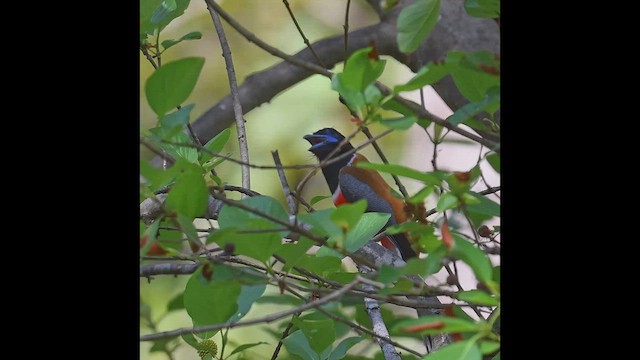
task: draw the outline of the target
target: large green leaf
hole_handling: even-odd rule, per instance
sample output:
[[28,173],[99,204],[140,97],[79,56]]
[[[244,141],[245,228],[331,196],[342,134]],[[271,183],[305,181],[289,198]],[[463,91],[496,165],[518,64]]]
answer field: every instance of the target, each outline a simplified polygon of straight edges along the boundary
[[474,204],[469,203],[467,207],[467,211],[474,213],[482,214],[491,216],[500,217],[501,216],[500,205],[495,202],[487,197],[471,191],[467,193],[475,198],[479,201]]
[[446,61],[447,66],[456,85],[461,94],[471,102],[475,102],[483,100],[489,89],[500,85],[500,76],[494,72],[498,71],[495,66],[499,66],[490,53],[486,52],[466,53],[457,51],[453,51],[448,53]]
[[198,31],[194,31],[187,34],[183,36],[179,39],[178,40],[174,40],[170,39],[162,41],[161,45],[162,45],[165,50],[183,41],[201,39],[202,35],[202,33]]
[[417,73],[406,84],[398,85],[393,88],[393,93],[396,94],[405,91],[410,91],[419,89],[425,86],[434,84],[440,80],[449,73],[449,71],[445,63],[437,63],[429,62],[428,64],[419,69]]
[[258,284],[254,285],[242,285],[241,292],[237,299],[238,308],[235,314],[228,320],[234,322],[239,320],[247,314],[251,308],[254,302],[261,297],[264,292],[266,288],[266,284]]
[[386,60],[373,59],[371,54],[373,47],[368,47],[356,51],[348,58],[342,72],[338,74],[342,85],[347,88],[363,92],[383,73],[386,62]]
[[404,116],[404,117],[384,119],[379,122],[387,127],[398,130],[404,130],[409,129],[412,125],[416,123],[418,119],[414,116]]
[[496,18],[500,16],[500,0],[465,0],[464,8],[468,14],[475,17],[484,18]]
[[474,304],[492,306],[498,306],[498,300],[494,297],[481,290],[469,290],[467,291],[463,291],[458,293],[458,300],[465,301]]
[[468,241],[459,235],[454,233],[453,236],[454,240],[454,244],[451,249],[451,255],[463,261],[470,266],[477,278],[482,282],[490,281],[493,270],[490,262],[486,254]]
[[201,267],[191,275],[186,285],[184,293],[184,305],[195,326],[216,324],[228,321],[236,312],[238,308],[237,300],[241,292],[241,286],[238,281],[231,279],[223,279],[228,276],[229,269],[223,266],[213,266],[213,274],[209,282],[203,277]]
[[434,28],[438,21],[440,14],[440,0],[416,0],[414,4],[403,9],[398,16],[397,25],[397,41],[400,51],[407,53],[414,52],[423,42]]
[[356,225],[364,213],[367,207],[367,201],[364,199],[362,199],[357,201],[352,204],[346,204],[336,208],[334,212],[330,216],[332,221],[336,223],[342,230],[344,232],[348,231]]
[[336,337],[334,326],[334,321],[330,319],[319,320],[299,319],[293,319],[294,324],[300,328],[307,339],[311,348],[318,354],[321,354],[328,347],[332,344]]
[[176,181],[175,185],[168,194],[166,201],[166,205],[171,209],[191,219],[204,214],[207,208],[209,195],[208,188],[201,172],[194,165],[194,167],[180,174]]
[[189,121],[189,117],[191,112],[195,106],[195,104],[189,104],[182,107],[174,112],[167,114],[161,117],[159,121],[160,126],[168,130],[178,127],[182,128],[182,126],[186,125]]
[[359,336],[354,337],[350,337],[343,340],[334,348],[327,360],[337,360],[342,359],[350,348],[364,340],[364,338]]
[[288,353],[296,355],[300,357],[304,360],[320,360],[318,355],[311,347],[307,339],[302,330],[297,330],[282,340],[282,341]]
[[347,234],[345,245],[346,250],[352,253],[360,249],[384,227],[391,215],[390,214],[376,213],[364,213],[356,225]]
[[[252,212],[232,206],[226,206],[221,209],[218,218],[220,229],[234,229],[236,233],[220,240],[226,243],[218,243],[222,247],[227,243],[233,243],[235,248],[235,253],[248,256],[264,262],[268,260],[272,254],[280,249],[282,245],[281,240],[289,231],[283,229],[283,225],[274,222]],[[239,203],[285,222],[289,221],[288,216],[281,204],[271,197],[261,196],[256,196],[240,200]]]
[[423,359],[428,360],[481,360],[483,356],[474,341],[461,341],[446,346],[439,349],[423,358]]
[[[500,104],[500,87],[494,87],[487,92],[483,98],[479,101],[466,104],[457,110],[445,120],[454,125],[457,125],[461,123],[464,123],[476,129],[477,126],[471,126],[471,124],[467,124],[467,121],[471,119],[476,115],[484,111],[485,111],[492,115]],[[488,130],[488,128],[482,124],[484,128],[478,130]]]
[[179,174],[174,185],[169,193],[165,204],[169,210],[173,210],[191,219],[203,214],[207,208],[208,202],[208,189],[203,177],[198,168],[194,166],[185,170]]
[[442,212],[446,210],[454,208],[459,205],[459,200],[457,196],[450,192],[445,192],[440,198],[436,206],[436,210],[439,212]]
[[289,271],[292,267],[303,263],[304,256],[309,249],[314,245],[313,241],[305,237],[301,237],[296,243],[283,244],[282,247],[278,250],[277,254],[287,261],[283,266],[283,271]]
[[[205,144],[204,147],[211,152],[216,153],[220,153],[225,145],[228,141],[230,137],[231,131],[229,128],[226,128],[217,135],[212,139]],[[203,151],[201,155],[201,162],[203,163],[211,159],[213,155],[207,152]]]
[[160,117],[186,100],[194,89],[205,60],[201,57],[190,57],[168,63],[157,69],[149,78],[146,83],[145,92],[149,104],[153,111]]
[[496,172],[500,173],[500,155],[496,153],[489,154],[486,158],[487,161]]

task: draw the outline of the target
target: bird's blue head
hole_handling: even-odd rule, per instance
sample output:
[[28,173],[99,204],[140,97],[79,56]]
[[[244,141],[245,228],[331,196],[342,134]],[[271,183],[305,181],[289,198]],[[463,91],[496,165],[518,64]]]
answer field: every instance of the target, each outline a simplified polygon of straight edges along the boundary
[[[312,146],[308,150],[318,157],[319,160],[323,160],[327,156],[346,138],[333,128],[325,128],[320,130],[319,130],[312,134],[305,135],[304,139],[308,141]],[[344,144],[341,149],[335,154],[338,155],[342,153],[353,149],[353,146],[349,143]]]

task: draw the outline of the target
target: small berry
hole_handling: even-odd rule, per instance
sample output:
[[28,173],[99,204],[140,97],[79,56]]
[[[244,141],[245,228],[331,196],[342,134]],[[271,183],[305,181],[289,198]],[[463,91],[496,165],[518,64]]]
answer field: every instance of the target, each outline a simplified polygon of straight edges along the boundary
[[206,339],[201,342],[198,345],[199,349],[198,354],[202,360],[207,354],[211,354],[212,357],[215,357],[217,353],[217,345],[214,340],[208,339]]

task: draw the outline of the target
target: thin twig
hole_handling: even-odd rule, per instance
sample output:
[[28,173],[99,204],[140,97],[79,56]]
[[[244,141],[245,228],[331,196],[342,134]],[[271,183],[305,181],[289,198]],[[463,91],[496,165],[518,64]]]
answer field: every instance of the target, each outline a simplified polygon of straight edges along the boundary
[[151,55],[150,55],[146,46],[142,44],[140,44],[140,48],[141,52],[145,55],[146,59],[150,62],[152,66],[156,69],[158,68],[158,66],[153,59]]
[[348,0],[347,2],[345,14],[345,21],[343,26],[344,30],[344,58],[347,59],[348,57],[348,40],[349,20],[349,13],[351,0]]
[[[227,70],[228,77],[232,98],[238,138],[239,147],[242,161],[249,164],[249,155],[245,127],[242,108],[239,98],[238,89],[230,48],[226,38],[222,24],[216,12],[212,8],[213,0],[205,0],[216,30],[220,43]],[[247,189],[251,189],[250,182],[250,168],[246,165],[241,166],[242,178],[242,186]],[[247,197],[243,193],[242,198]]]
[[217,324],[201,326],[197,326],[192,328],[184,328],[168,331],[145,335],[140,337],[140,341],[151,341],[164,338],[169,338],[186,334],[190,334],[216,330],[226,328],[231,328],[258,324],[261,323],[269,323],[282,318],[296,313],[300,313],[312,308],[315,308],[338,299],[350,290],[360,283],[360,277],[356,277],[353,281],[328,295],[321,298],[315,301],[298,306],[282,312],[250,320],[233,322],[228,322]]
[[143,145],[158,156],[160,156],[164,161],[169,163],[172,164],[174,163],[174,159],[163,151],[158,149],[152,144],[147,141],[143,138],[141,137],[139,142]]
[[326,68],[326,67],[322,62],[309,41],[304,34],[293,13],[287,0],[283,0],[283,2],[288,12],[296,27],[304,42],[311,52],[318,63],[318,64],[324,68]]
[[292,195],[288,182],[284,173],[278,151],[277,150],[271,152],[274,160],[282,187],[289,209],[289,215],[295,215],[297,211],[296,201]]

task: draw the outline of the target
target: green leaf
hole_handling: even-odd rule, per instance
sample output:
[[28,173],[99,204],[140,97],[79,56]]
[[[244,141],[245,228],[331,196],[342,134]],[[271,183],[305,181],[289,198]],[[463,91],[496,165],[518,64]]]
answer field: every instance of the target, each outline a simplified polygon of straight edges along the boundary
[[202,35],[200,32],[196,31],[195,32],[191,32],[185,35],[184,36],[177,40],[172,40],[170,39],[162,41],[161,44],[165,50],[183,41],[201,39]]
[[429,185],[440,185],[444,172],[423,172],[400,165],[390,164],[381,164],[366,162],[358,162],[355,166],[367,169],[371,169],[388,173],[419,180]]
[[183,299],[184,295],[183,291],[182,293],[177,294],[174,298],[170,300],[167,306],[167,311],[171,311],[180,310],[185,308]]
[[230,322],[234,322],[239,320],[247,314],[251,308],[254,302],[261,297],[264,292],[266,288],[266,284],[257,284],[255,285],[244,285],[242,286],[240,295],[237,299],[237,304],[238,308],[234,316],[229,319]]
[[403,275],[401,268],[385,264],[381,265],[378,275],[376,278],[376,280],[385,284],[390,284],[396,280]]
[[492,306],[498,306],[498,300],[494,297],[481,290],[470,290],[468,291],[463,291],[458,293],[458,298],[459,300],[474,304]]
[[184,305],[195,326],[216,324],[225,322],[235,314],[238,308],[237,300],[241,292],[241,286],[238,281],[232,279],[228,280],[219,279],[228,276],[229,270],[223,266],[214,265],[211,281],[207,281],[202,275],[202,268],[200,268],[190,276],[185,288],[184,295]]
[[[189,4],[190,0],[140,0],[140,28],[141,34],[153,34],[155,30],[160,31],[166,27],[172,20],[182,15]],[[172,8],[174,10],[168,10]]]
[[293,306],[298,306],[303,304],[305,302],[298,298],[291,295],[286,294],[279,295],[266,295],[262,296],[258,299],[257,299],[255,303],[262,304],[273,304]]
[[500,76],[493,73],[498,65],[489,52],[466,53],[457,51],[450,51],[447,56],[446,63],[454,82],[461,94],[471,102],[481,101],[490,89],[500,85]]
[[149,104],[153,111],[160,117],[173,108],[175,108],[187,99],[195,86],[204,63],[204,58],[198,57],[190,57],[168,63],[157,69],[149,78],[146,83],[145,92]]
[[331,198],[331,195],[321,196],[323,195],[317,195],[319,196],[315,196],[311,199],[310,204],[312,206],[319,202],[320,201],[329,198]]
[[447,252],[446,248],[444,244],[440,244],[440,246],[430,253],[426,259],[427,268],[426,272],[424,276],[436,273],[442,268],[442,260]]
[[184,341],[191,346],[196,349],[199,349],[198,342],[198,341],[193,334],[189,333],[185,334],[182,334],[181,336]]
[[[479,101],[466,104],[457,110],[445,120],[454,125],[457,125],[461,123],[465,123],[476,115],[484,111],[491,113],[495,112],[495,110],[500,104],[500,92],[499,87],[494,87]],[[483,129],[479,130],[489,130],[486,126],[482,124]]]
[[362,92],[374,82],[383,73],[386,62],[386,60],[378,60],[370,58],[370,53],[373,48],[371,47],[367,47],[356,51],[347,59],[343,71],[337,75],[340,79],[341,83],[344,87]]
[[492,274],[492,280],[496,282],[498,284],[500,284],[500,277],[501,269],[500,265],[493,267]]
[[166,347],[167,346],[169,341],[174,340],[171,338],[164,338],[166,339],[161,339],[153,341],[153,344],[149,351],[150,352],[164,352]]
[[301,237],[296,243],[283,244],[281,248],[277,252],[279,256],[283,258],[286,262],[283,266],[282,271],[289,271],[294,266],[299,265],[303,263],[304,256],[306,253],[315,243],[311,240],[305,237]]
[[364,198],[351,204],[346,204],[339,207],[331,214],[331,220],[337,224],[344,232],[354,227],[358,222],[364,213],[367,207],[367,202]]
[[[230,236],[225,243],[233,243],[237,254],[249,256],[263,262],[268,260],[274,252],[278,251],[282,245],[281,240],[288,232],[282,225],[271,221],[251,212],[232,206],[226,206],[221,209],[218,218],[220,229],[236,229],[235,235]],[[243,199],[237,202],[239,203],[287,223],[289,222],[288,216],[281,204],[271,197],[261,196],[256,196]],[[242,233],[247,230],[259,230],[264,232],[254,232]],[[276,231],[264,231],[266,230],[278,230]],[[226,244],[218,244],[223,247]]]
[[[389,99],[381,104],[381,107],[384,109],[394,111],[405,116],[414,116],[416,115],[414,111],[402,104],[393,99]],[[420,121],[424,119],[419,119],[418,122],[420,125]]]
[[202,175],[196,168],[184,172],[177,178],[175,186],[171,190],[168,195],[165,204],[171,209],[187,217],[192,219],[198,216],[202,216],[207,209],[209,192],[205,181]]
[[302,263],[301,267],[311,272],[319,275],[325,278],[328,274],[341,271],[341,260],[337,258],[331,257],[320,257],[312,255],[305,255],[301,263]]
[[491,280],[493,270],[490,262],[486,254],[459,235],[454,233],[453,236],[454,240],[454,244],[451,249],[451,255],[463,261],[470,266],[476,276],[481,282],[485,282]]
[[454,208],[459,205],[459,201],[458,197],[453,194],[449,192],[445,192],[440,198],[436,206],[436,210],[439,212],[442,212],[449,209]]
[[454,359],[459,360],[481,360],[482,356],[480,351],[474,341],[469,340],[453,343],[441,348],[423,358],[426,360],[450,360]]
[[320,360],[318,355],[311,347],[308,340],[301,330],[297,330],[282,340],[282,341],[288,353],[296,355],[300,357],[304,360]]
[[498,354],[495,354],[497,355],[493,357],[492,360],[499,360],[501,359],[500,354],[499,352]]
[[418,239],[418,242],[423,252],[430,254],[442,245],[442,241],[435,235],[433,227],[432,227],[430,232],[423,232]]
[[500,16],[500,0],[465,0],[464,7],[467,13],[472,16],[482,18],[496,18]]
[[472,321],[455,317],[441,316],[422,316],[416,319],[411,319],[400,321],[392,326],[392,330],[405,334],[409,333],[408,328],[419,325],[435,323],[437,322],[442,323],[442,326],[437,328],[429,328],[418,331],[411,331],[411,333],[421,334],[422,336],[435,334],[448,333],[481,331],[481,324]]
[[398,46],[401,51],[405,53],[412,53],[419,47],[428,36],[437,23],[440,15],[440,0],[416,0],[414,4],[403,9],[398,16],[397,25],[398,34],[397,39]]
[[189,104],[182,107],[178,110],[172,113],[162,116],[159,121],[159,125],[164,128],[168,130],[173,129],[177,127],[181,128],[189,122],[189,117],[191,112],[195,106],[195,104]]
[[270,343],[260,341],[262,342],[246,344],[241,345],[235,348],[229,355],[225,357],[225,359],[229,358],[233,355],[240,352],[259,345],[264,344],[268,344]]
[[336,337],[333,320],[329,319],[321,320],[294,319],[293,322],[301,329],[308,341],[311,347],[317,354],[321,354],[324,350],[332,344]]
[[474,213],[482,214],[496,217],[500,217],[501,213],[500,209],[500,205],[495,202],[487,197],[471,191],[469,191],[468,194],[474,197],[479,201],[475,204],[468,204],[467,211]]
[[424,199],[432,194],[435,188],[433,185],[428,185],[409,198],[408,200],[410,203],[417,204],[421,203]]
[[338,92],[342,98],[349,109],[358,115],[359,118],[363,118],[367,105],[363,92],[349,87],[344,84],[341,77],[339,75],[341,74],[333,74],[331,84],[331,89]]
[[406,84],[398,85],[393,88],[393,94],[397,94],[401,92],[416,90],[428,85],[431,85],[439,81],[449,73],[447,66],[443,63],[439,63],[429,62],[428,64],[419,69],[419,71]]
[[345,247],[347,251],[353,253],[361,248],[370,240],[385,226],[391,215],[380,213],[370,212],[362,215],[356,226],[349,230],[345,242]]
[[176,177],[177,173],[176,168],[172,167],[165,169],[158,168],[152,165],[146,160],[140,160],[140,167],[139,165],[140,174],[147,180],[147,184],[150,185],[150,191],[154,192],[163,187],[167,185]]
[[487,161],[496,172],[500,173],[500,155],[496,153],[489,154],[486,158]]
[[334,348],[327,360],[337,360],[342,359],[350,348],[364,340],[364,338],[360,336],[350,337],[343,340]]
[[315,234],[321,236],[332,236],[342,234],[342,230],[332,221],[333,213],[338,209],[334,208],[328,208],[326,209],[319,210],[309,214],[303,214],[299,216],[300,221],[311,226],[310,231]]
[[480,346],[480,350],[482,354],[490,354],[495,352],[500,349],[500,343],[495,341],[488,340],[484,340],[479,344]]
[[[204,148],[214,153],[220,153],[228,141],[230,137],[231,131],[229,128],[226,128],[205,144]],[[201,162],[203,163],[211,159],[213,156],[212,154],[203,151],[201,155]]]
[[397,118],[381,120],[380,123],[389,128],[400,130],[404,130],[409,129],[412,125],[416,123],[418,119],[414,116],[408,116],[402,117]]

